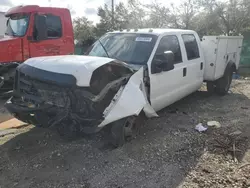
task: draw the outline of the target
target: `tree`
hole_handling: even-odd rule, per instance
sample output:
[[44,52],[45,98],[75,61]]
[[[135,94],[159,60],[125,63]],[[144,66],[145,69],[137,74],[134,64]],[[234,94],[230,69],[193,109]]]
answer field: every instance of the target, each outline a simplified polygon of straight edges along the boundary
[[76,40],[82,45],[86,45],[84,44],[89,43],[94,40],[96,36],[94,30],[95,32],[95,26],[94,28],[93,22],[89,21],[86,17],[78,17],[73,21],[74,29],[74,34],[75,40]]
[[171,17],[169,8],[166,7],[161,4],[159,4],[156,2],[155,2],[148,6],[150,7],[150,12],[148,22],[150,27],[157,28],[172,27],[171,22],[170,16]]
[[104,7],[99,7],[98,11],[98,15],[100,18],[100,23],[98,23],[96,27],[98,37],[105,33],[109,31],[116,30],[128,29],[132,28],[136,29],[137,28],[141,28],[148,27],[148,23],[146,18],[147,12],[146,14],[147,9],[146,9],[145,5],[143,5],[137,0],[128,0],[128,6],[125,6],[125,4],[121,2],[117,5],[115,6],[114,17],[114,24],[112,24],[112,12],[108,7],[107,5],[104,5]]
[[237,35],[243,32],[249,28],[250,24],[250,1],[246,0],[231,0],[224,2],[225,1],[211,0],[198,0],[199,4],[203,7],[203,11],[210,15],[217,15],[217,19],[220,21],[220,26],[224,34],[231,35]]
[[148,21],[147,17],[149,14],[150,5],[140,3],[140,1],[138,0],[128,0],[128,8],[127,6],[128,11],[129,21],[127,27],[128,28],[132,28],[137,29],[141,28],[150,27],[150,23]]
[[85,41],[92,38],[99,37],[105,33],[114,30],[145,28],[152,28],[156,27],[161,28],[176,28],[196,30],[200,36],[207,35],[218,35],[222,34],[233,35],[237,35],[245,32],[250,31],[250,1],[248,0],[185,0],[179,6],[172,4],[169,6],[165,6],[157,2],[157,0],[149,4],[143,4],[138,0],[128,0],[127,6],[121,2],[115,6],[114,17],[114,25],[112,22],[112,10],[106,5],[98,8],[98,15],[100,18],[100,22],[95,26],[85,17],[74,20],[75,36],[78,41]]
[[195,22],[193,22],[193,20],[195,16],[198,12],[198,9],[197,4],[195,0],[186,0],[179,5],[181,6],[177,6],[173,4],[171,4],[170,14],[171,20],[170,18],[170,23],[171,27],[185,29],[190,29],[194,28]]
[[112,19],[112,12],[105,3],[104,7],[99,7],[98,10],[98,15],[100,18],[100,24],[99,22],[96,26],[96,30],[97,36],[100,36],[109,31],[122,29],[127,28],[127,27],[129,20],[129,16],[128,11],[124,4],[121,1],[119,4],[115,6],[114,17],[114,24],[113,26]]

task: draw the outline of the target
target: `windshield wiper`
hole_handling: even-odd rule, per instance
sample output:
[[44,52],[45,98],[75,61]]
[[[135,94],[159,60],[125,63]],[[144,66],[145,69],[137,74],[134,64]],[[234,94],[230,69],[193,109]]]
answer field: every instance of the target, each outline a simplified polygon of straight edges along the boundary
[[106,49],[100,40],[99,38],[98,40],[99,42],[107,55],[108,58],[110,58],[110,57]]

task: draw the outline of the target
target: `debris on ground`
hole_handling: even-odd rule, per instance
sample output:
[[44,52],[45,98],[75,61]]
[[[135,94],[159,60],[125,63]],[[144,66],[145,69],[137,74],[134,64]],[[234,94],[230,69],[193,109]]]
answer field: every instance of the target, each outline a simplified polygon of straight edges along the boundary
[[197,124],[195,128],[198,132],[202,133],[200,132],[204,132],[209,128],[204,127],[201,122],[200,124],[199,122],[198,126]]
[[29,125],[25,123],[14,118],[11,119],[4,122],[0,123],[0,130],[3,129],[9,129],[16,128],[14,129],[22,128],[26,126],[27,126]]
[[12,134],[16,133],[15,132],[15,130],[8,129],[10,130],[6,129],[8,130],[0,130],[0,137],[2,137]]
[[217,121],[208,121],[207,124],[210,128],[211,127],[220,128],[221,126],[221,124]]
[[241,131],[237,130],[237,131],[231,133],[228,135],[235,138],[241,135],[243,133]]

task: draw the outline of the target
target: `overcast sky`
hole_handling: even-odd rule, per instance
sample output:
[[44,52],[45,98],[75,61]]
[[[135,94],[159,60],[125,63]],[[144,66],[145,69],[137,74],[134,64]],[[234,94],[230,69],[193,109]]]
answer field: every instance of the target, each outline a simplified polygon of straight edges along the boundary
[[[110,6],[111,4],[111,0],[37,0],[36,3],[37,5],[42,6],[43,6],[64,7],[69,8],[72,10],[72,17],[74,18],[80,16],[85,16],[96,23],[99,20],[97,15],[96,15],[98,7],[102,6],[106,3]],[[20,5],[34,5],[34,0],[0,0],[0,11],[7,11],[10,7]],[[183,0],[156,0],[159,2],[163,4],[168,5],[172,2],[174,3],[178,3]],[[142,0],[143,3],[149,3],[153,1],[154,0]],[[127,0],[114,0],[116,4],[117,3],[122,1],[126,3]]]

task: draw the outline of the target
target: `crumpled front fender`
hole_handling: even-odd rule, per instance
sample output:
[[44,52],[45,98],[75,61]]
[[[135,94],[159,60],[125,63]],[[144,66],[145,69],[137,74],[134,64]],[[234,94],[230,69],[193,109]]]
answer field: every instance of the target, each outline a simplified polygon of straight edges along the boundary
[[147,117],[159,117],[149,103],[146,95],[145,88],[143,80],[143,68],[141,68],[135,73],[131,76],[128,82],[125,86],[122,86],[113,99],[109,106],[105,109],[104,114],[105,119],[104,120],[98,127],[103,127],[108,124],[121,119],[124,118],[131,116],[138,116],[142,110],[144,111]]

